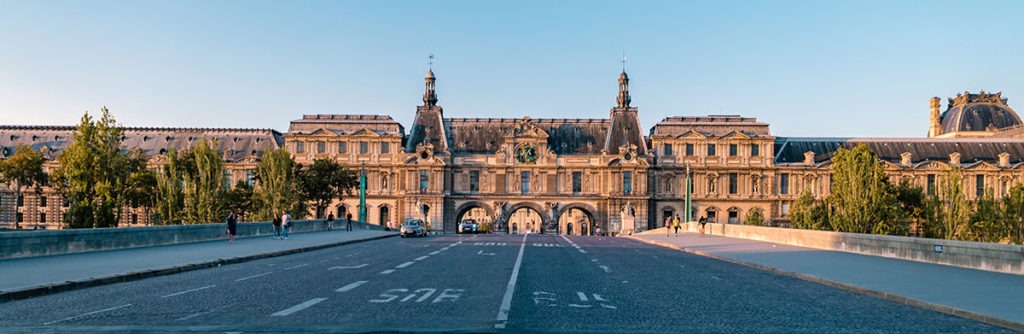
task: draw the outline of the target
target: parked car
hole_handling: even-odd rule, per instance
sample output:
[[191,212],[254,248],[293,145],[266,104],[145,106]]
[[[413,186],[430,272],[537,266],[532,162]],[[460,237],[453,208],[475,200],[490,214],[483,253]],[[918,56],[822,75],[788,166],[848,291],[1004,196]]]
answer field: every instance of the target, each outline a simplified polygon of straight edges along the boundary
[[475,220],[471,219],[467,219],[461,221],[458,227],[458,231],[463,234],[470,233],[475,234],[479,232],[479,224]]
[[409,219],[404,222],[400,229],[400,236],[404,238],[407,237],[427,236],[427,232],[424,221],[420,219]]

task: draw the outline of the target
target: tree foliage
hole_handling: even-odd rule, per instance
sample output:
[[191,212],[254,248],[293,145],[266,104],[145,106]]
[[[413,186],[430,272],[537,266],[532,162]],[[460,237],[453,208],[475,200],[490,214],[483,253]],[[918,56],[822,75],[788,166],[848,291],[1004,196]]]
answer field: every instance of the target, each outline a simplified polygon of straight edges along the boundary
[[898,184],[890,187],[888,191],[891,192],[894,200],[894,214],[890,215],[889,219],[878,221],[873,228],[872,232],[876,234],[882,234],[904,236],[910,236],[912,227],[920,226],[926,217],[926,197],[922,188],[914,185],[909,181],[905,179]]
[[53,184],[59,193],[65,197],[69,203],[65,224],[69,228],[117,227],[117,211],[124,203],[125,185],[135,166],[121,149],[123,129],[104,106],[100,119],[94,120],[87,112],[82,118],[72,136],[72,143],[58,156],[59,166],[53,173]]
[[305,214],[298,185],[298,178],[296,165],[287,150],[282,148],[265,152],[258,163],[256,170],[256,177],[258,181],[254,189],[255,220],[269,220],[283,212],[289,212],[296,218],[300,218]]
[[850,150],[840,148],[834,156],[832,168],[833,182],[830,203],[834,206],[829,217],[830,226],[837,232],[871,233],[876,222],[889,219],[893,213],[893,195],[888,190],[888,178],[881,163],[874,152],[868,149],[866,145],[861,144]]
[[[128,204],[132,207],[143,207],[148,218],[151,214],[151,209],[155,204],[157,189],[157,181],[156,174],[147,168],[147,164],[148,160],[144,152],[140,150],[133,150],[128,153],[128,159],[131,172],[128,176],[123,185],[124,197],[124,202]],[[122,216],[119,209],[118,217]]]
[[197,141],[183,157],[187,163],[183,164],[185,171],[182,175],[184,186],[184,196],[183,200],[186,223],[199,224],[220,222],[221,218],[228,215],[222,211],[223,201],[223,194],[225,190],[225,165],[221,154],[215,141],[204,139]]
[[184,217],[183,174],[185,170],[184,163],[179,157],[177,150],[172,149],[167,152],[165,165],[160,166],[159,171],[156,175],[157,194],[155,197],[156,223],[162,225],[183,223]]
[[968,230],[968,225],[972,211],[972,206],[965,193],[961,171],[959,167],[953,167],[938,178],[938,194],[932,197],[931,204],[933,212],[933,221],[931,234],[936,237],[953,240],[965,236]]
[[248,220],[250,219],[249,215],[252,211],[254,207],[253,202],[253,188],[246,180],[239,180],[234,187],[224,193],[224,209],[235,211],[240,220]]
[[748,211],[744,219],[744,225],[765,226],[765,220],[764,215],[761,208],[755,207]]
[[[48,177],[43,168],[45,160],[41,152],[34,149],[24,144],[19,143],[16,147],[15,152],[11,156],[4,160],[0,160],[0,181],[9,186],[13,185],[17,197],[23,197],[23,188],[34,188],[35,193],[40,193],[43,185]],[[17,220],[15,220],[15,229],[19,228]]]
[[808,189],[804,189],[787,214],[789,217],[793,228],[819,230],[822,226],[822,222],[814,217],[813,212],[814,208],[817,204],[812,194]]
[[312,201],[318,215],[326,215],[326,209],[334,199],[341,200],[344,195],[351,195],[359,183],[358,176],[353,172],[344,168],[332,159],[322,159],[315,159],[310,167],[300,167],[299,178],[299,186],[304,200]]
[[1002,204],[1004,216],[1006,238],[1012,243],[1021,244],[1024,240],[1024,184],[1019,184],[1012,187],[1002,199]]
[[993,191],[989,189],[975,199],[968,226],[964,240],[978,241],[983,242],[998,242],[1005,238],[1007,234],[1005,228],[1004,212],[1000,206],[1001,203],[995,199]]

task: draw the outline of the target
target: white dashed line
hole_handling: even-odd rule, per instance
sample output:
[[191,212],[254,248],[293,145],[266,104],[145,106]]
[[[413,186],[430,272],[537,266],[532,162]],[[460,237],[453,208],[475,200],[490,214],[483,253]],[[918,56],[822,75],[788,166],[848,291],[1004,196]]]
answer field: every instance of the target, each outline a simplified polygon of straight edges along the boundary
[[307,308],[312,306],[325,300],[328,298],[315,298],[284,310],[275,313],[270,316],[287,316]]
[[49,325],[60,322],[67,321],[86,316],[103,312],[110,311],[131,306],[133,304],[126,304],[124,305],[118,306],[110,308],[100,310],[87,313],[76,316],[66,318],[45,323],[43,325]]
[[449,247],[443,247],[445,248],[441,248],[440,251],[445,251],[449,249]]
[[352,283],[340,288],[335,291],[337,292],[346,292],[354,289],[368,282],[369,281],[358,281],[353,283]]
[[512,275],[506,289],[498,315],[497,315],[495,328],[500,329],[504,328],[508,320],[508,315],[511,307],[511,303],[519,271],[521,266],[524,250],[525,250],[527,234],[523,238],[516,262],[514,266]]
[[395,268],[404,268],[409,266],[415,263],[411,261],[410,262],[406,262],[396,266]]
[[217,285],[208,285],[210,286],[206,286],[189,290],[184,291],[167,295],[162,296],[161,298],[165,298],[184,294],[192,292],[198,291],[215,287]]
[[385,275],[390,274],[396,271],[394,270],[396,269],[388,269],[381,272],[380,273],[381,275]]
[[309,263],[305,263],[307,264],[302,264],[286,268],[284,269],[287,270],[293,269],[306,266],[309,266]]
[[612,272],[610,268],[608,266],[602,265],[598,267],[602,268],[606,273],[610,273]]
[[358,269],[366,266],[369,264],[360,264],[362,265],[350,266],[336,266],[328,268],[329,272],[330,270],[341,269]]
[[434,252],[430,252],[429,255],[436,255],[440,253],[440,251],[432,251]]
[[416,261],[421,261],[426,259],[430,257],[428,256],[423,256],[419,257],[413,260]]
[[234,280],[237,282],[246,280],[258,277],[267,275],[273,273],[271,272],[267,272],[263,273],[241,278]]

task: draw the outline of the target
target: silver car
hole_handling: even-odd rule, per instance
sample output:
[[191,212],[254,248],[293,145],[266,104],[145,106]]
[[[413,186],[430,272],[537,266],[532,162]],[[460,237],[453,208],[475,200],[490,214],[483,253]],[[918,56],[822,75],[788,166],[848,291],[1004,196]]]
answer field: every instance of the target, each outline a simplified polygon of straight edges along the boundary
[[400,229],[400,236],[404,238],[407,237],[427,236],[427,232],[425,227],[425,223],[420,219],[410,219],[405,221],[402,225]]

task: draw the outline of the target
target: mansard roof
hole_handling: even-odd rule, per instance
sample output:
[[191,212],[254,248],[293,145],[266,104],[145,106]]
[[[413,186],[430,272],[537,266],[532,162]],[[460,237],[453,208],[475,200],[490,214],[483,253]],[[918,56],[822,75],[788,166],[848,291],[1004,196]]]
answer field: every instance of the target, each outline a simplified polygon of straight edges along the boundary
[[[445,118],[444,124],[450,149],[457,154],[488,154],[495,153],[502,145],[506,134],[511,133],[522,119],[518,118]],[[533,124],[548,134],[548,147],[557,154],[600,154],[604,148],[608,131],[611,123],[608,119],[531,119]]]
[[701,134],[706,137],[722,137],[737,132],[753,138],[764,137],[771,137],[768,123],[758,122],[756,118],[742,117],[738,115],[709,115],[707,116],[677,116],[667,117],[653,126],[650,133],[650,138],[677,138],[685,135],[693,131]]
[[[248,157],[261,154],[263,151],[277,149],[283,145],[283,135],[275,130],[269,129],[209,128],[163,128],[147,127],[137,128],[125,127],[122,142],[122,149],[127,150],[141,149],[149,157],[165,153],[171,149],[180,150],[189,148],[198,140],[205,138],[216,140],[219,148],[225,156],[225,161],[239,161]],[[52,160],[70,144],[76,126],[0,126],[0,154],[11,154],[18,143],[23,143],[41,151],[46,159]]]
[[878,155],[881,160],[897,163],[901,163],[901,155],[906,152],[911,153],[911,162],[936,161],[948,163],[950,159],[950,154],[959,153],[961,163],[964,167],[977,162],[986,162],[990,164],[997,164],[1001,153],[1008,153],[1010,165],[1024,161],[1024,139],[952,138],[820,138],[798,137],[777,137],[775,143],[775,164],[804,163],[804,153],[810,151],[815,153],[815,164],[830,160],[839,148],[851,149],[862,143]]
[[381,135],[397,135],[404,136],[404,127],[399,123],[387,115],[347,114],[304,114],[302,119],[294,120],[290,123],[288,134],[311,134],[321,129],[329,131],[336,134],[351,134],[361,130],[368,130]]

